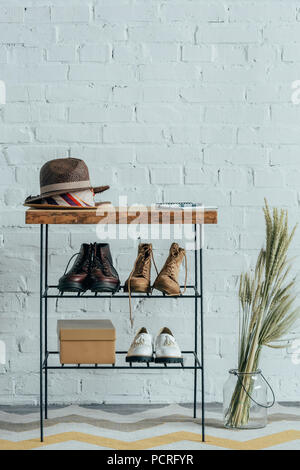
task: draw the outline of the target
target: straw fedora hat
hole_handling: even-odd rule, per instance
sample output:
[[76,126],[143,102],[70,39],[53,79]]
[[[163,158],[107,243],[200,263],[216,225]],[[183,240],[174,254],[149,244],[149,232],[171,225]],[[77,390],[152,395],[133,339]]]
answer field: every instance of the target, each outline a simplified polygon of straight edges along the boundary
[[[43,199],[54,196],[66,193],[82,191],[90,189],[96,194],[109,189],[109,185],[94,187],[91,185],[88,168],[83,160],[75,158],[63,158],[49,161],[44,164],[40,171],[40,194],[36,196],[28,196],[23,205],[33,207],[50,207],[57,208],[60,206],[43,203]],[[61,206],[61,208],[68,208],[65,206]]]

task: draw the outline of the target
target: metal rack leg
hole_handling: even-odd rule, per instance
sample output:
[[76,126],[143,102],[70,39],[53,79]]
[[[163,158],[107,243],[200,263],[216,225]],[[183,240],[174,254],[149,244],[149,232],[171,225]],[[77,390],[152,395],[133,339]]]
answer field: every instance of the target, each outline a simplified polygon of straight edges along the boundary
[[[201,397],[202,419],[202,441],[205,442],[205,391],[204,362],[204,330],[203,307],[203,250],[202,246],[203,240],[202,231],[201,233],[201,237],[200,258],[200,291],[201,299],[200,297],[201,314],[200,319],[201,325],[201,367],[202,365],[201,374]],[[203,230],[202,226],[200,230]]]
[[[48,300],[46,296],[44,302],[44,335],[45,367],[45,405],[45,419],[48,419],[48,368],[47,370],[48,362],[47,356],[48,350]],[[45,266],[44,285],[46,290],[48,286],[48,223],[45,227]]]
[[43,297],[42,299],[43,291],[43,255],[44,257],[43,248],[43,240],[44,228],[42,224],[40,227],[40,438],[42,443],[44,439],[43,432]]
[[[195,342],[194,349],[197,356],[198,342],[198,298],[195,296],[198,291],[198,258],[197,235],[197,226],[195,223],[194,227],[195,233],[195,258],[194,263],[195,275],[194,273],[195,279],[195,288],[194,313],[194,330],[195,328],[194,334]],[[195,367],[194,372],[194,404],[193,415],[195,419],[197,416],[197,364],[195,359],[194,364]]]

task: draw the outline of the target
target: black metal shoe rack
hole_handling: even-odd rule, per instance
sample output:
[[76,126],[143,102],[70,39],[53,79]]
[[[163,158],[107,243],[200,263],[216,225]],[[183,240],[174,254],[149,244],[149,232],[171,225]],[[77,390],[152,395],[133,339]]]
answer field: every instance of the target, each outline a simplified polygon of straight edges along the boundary
[[[193,391],[193,417],[197,418],[197,387],[198,371],[200,371],[201,385],[201,411],[202,441],[205,442],[205,406],[204,383],[204,336],[203,313],[203,284],[202,241],[198,246],[199,238],[199,229],[202,225],[194,224],[195,238],[194,265],[194,285],[187,285],[187,293],[179,297],[173,297],[171,298],[190,299],[194,299],[194,350],[190,351],[182,351],[183,356],[187,356],[192,357],[192,365],[178,364],[159,364],[151,365],[150,363],[140,364],[125,363],[125,356],[128,351],[115,351],[118,356],[124,356],[123,361],[124,365],[49,365],[50,356],[58,356],[60,351],[52,351],[48,350],[48,299],[53,298],[61,298],[66,299],[80,297],[95,299],[108,298],[121,298],[128,299],[128,294],[122,293],[122,286],[120,291],[112,296],[107,294],[97,294],[89,295],[85,293],[79,294],[61,295],[58,290],[58,286],[48,285],[48,252],[49,228],[48,224],[41,224],[40,227],[40,438],[42,443],[44,439],[44,419],[48,419],[48,370],[94,370],[98,371],[102,369],[121,370],[127,369],[131,371],[141,369],[145,370],[150,369],[156,369],[162,372],[169,371],[176,369],[190,370],[194,370]],[[132,298],[154,298],[164,299],[169,298],[163,294],[146,295],[148,294],[132,294]],[[198,345],[199,328],[200,326],[200,348]]]

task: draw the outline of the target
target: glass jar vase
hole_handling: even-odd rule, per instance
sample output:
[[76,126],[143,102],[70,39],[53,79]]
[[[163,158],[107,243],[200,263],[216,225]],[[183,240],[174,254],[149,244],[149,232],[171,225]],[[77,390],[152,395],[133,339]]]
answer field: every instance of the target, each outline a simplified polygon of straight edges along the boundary
[[272,404],[268,407],[267,398],[267,388],[269,384],[263,376],[260,369],[250,373],[240,372],[235,369],[230,369],[228,379],[224,385],[223,392],[223,408],[224,424],[226,428],[245,429],[256,429],[265,427],[267,424],[267,409],[275,403],[275,398]]

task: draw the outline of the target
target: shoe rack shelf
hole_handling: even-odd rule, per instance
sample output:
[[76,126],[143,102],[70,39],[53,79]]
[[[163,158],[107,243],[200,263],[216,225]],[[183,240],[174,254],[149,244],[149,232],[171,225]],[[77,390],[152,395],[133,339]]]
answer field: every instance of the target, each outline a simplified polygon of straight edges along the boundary
[[[77,210],[67,209],[52,210],[38,209],[27,209],[25,218],[28,225],[40,225],[40,323],[39,327],[40,339],[40,440],[44,441],[44,419],[48,419],[48,370],[57,370],[160,370],[169,371],[175,369],[194,371],[193,398],[193,417],[197,417],[197,405],[198,371],[200,371],[201,385],[201,415],[202,441],[205,441],[204,347],[203,294],[203,261],[202,236],[204,224],[217,224],[217,210],[211,209],[194,209],[189,211],[188,218],[184,210],[148,209],[143,207],[132,210],[126,208],[110,207],[106,208]],[[194,299],[194,351],[183,351],[184,363],[162,364],[152,363],[125,363],[125,357],[128,351],[117,351],[117,360],[115,365],[62,365],[58,363],[59,351],[48,351],[48,298],[76,298],[80,297],[97,299],[102,298],[128,298],[128,294],[121,291],[113,295],[101,293],[91,295],[86,293],[78,294],[60,294],[57,285],[48,285],[48,267],[49,225],[66,224],[99,224],[188,224],[194,226],[195,239],[194,264],[194,285],[188,285],[185,295],[170,297],[163,294],[132,294],[132,298],[152,298],[171,299],[176,298],[181,300],[188,299]]]
[[[112,294],[98,293],[88,294],[87,292],[70,294],[60,293],[57,286],[53,286],[49,285],[46,289],[43,294],[43,298],[76,298],[80,297],[87,298],[124,298],[128,299],[128,294],[126,293],[122,294],[121,292],[124,290],[124,286],[120,286],[120,290],[119,293]],[[197,297],[201,297],[200,293],[196,290],[194,286],[189,286],[189,284],[186,288],[186,293],[183,295],[169,297],[162,293],[160,294],[144,294],[132,293],[130,298],[162,298],[166,297],[174,299],[189,299]],[[180,286],[182,290],[185,286]]]
[[[177,363],[162,363],[160,364],[148,362],[142,363],[129,363],[125,365],[119,365],[118,363],[109,365],[98,364],[90,365],[65,365],[57,364],[57,360],[53,365],[48,364],[48,360],[51,360],[51,356],[56,356],[56,360],[59,355],[59,351],[49,351],[46,356],[43,362],[43,369],[54,370],[62,369],[66,370],[73,369],[91,370],[100,369],[110,370],[113,369],[117,370],[132,369],[158,369],[188,369],[186,370],[202,369],[199,359],[197,355],[194,351],[182,351],[184,362],[176,364]],[[116,356],[124,356],[120,362],[124,364],[127,351],[116,351]],[[195,360],[196,364],[186,364],[186,360],[190,363]]]

